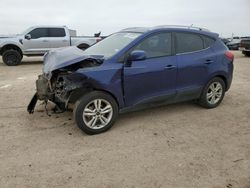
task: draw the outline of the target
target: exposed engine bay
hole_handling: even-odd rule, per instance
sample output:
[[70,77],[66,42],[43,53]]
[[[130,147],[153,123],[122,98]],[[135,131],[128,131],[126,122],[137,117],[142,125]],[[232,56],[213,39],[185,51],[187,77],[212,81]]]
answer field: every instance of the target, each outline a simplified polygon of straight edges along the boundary
[[88,58],[76,63],[63,67],[53,71],[50,79],[44,75],[39,75],[36,81],[36,93],[32,99],[27,109],[29,113],[33,113],[37,100],[45,101],[46,105],[48,101],[50,101],[56,104],[56,109],[59,111],[66,111],[67,107],[70,100],[74,100],[74,96],[72,95],[73,91],[76,92],[83,89],[90,87],[86,81],[88,78],[83,74],[76,72],[77,70],[87,68],[91,68],[99,66],[103,63],[103,60],[101,59]]

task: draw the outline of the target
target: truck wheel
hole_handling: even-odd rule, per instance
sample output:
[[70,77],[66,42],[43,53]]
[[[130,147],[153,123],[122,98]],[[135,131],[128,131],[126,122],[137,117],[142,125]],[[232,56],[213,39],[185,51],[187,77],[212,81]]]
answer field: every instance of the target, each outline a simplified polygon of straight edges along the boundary
[[94,91],[86,94],[76,102],[75,107],[73,112],[75,121],[79,128],[87,134],[93,135],[94,134],[98,134],[106,131],[111,128],[115,121],[118,115],[118,106],[116,102],[113,97],[103,92],[98,91]]
[[11,49],[10,50],[6,50],[2,55],[3,62],[7,65],[10,66],[15,66],[21,63],[22,57],[22,56],[18,51]]
[[216,77],[212,79],[211,79],[204,88],[200,97],[199,102],[199,103],[201,106],[209,109],[210,108],[214,108],[218,106],[220,104],[224,97],[225,91],[225,83],[221,78],[217,77]]

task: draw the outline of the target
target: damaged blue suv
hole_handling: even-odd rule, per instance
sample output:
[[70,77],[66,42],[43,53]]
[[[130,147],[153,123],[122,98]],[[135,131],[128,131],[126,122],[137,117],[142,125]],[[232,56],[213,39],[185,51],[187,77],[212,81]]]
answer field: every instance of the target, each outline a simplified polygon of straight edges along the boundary
[[218,34],[199,28],[179,26],[162,26],[150,28],[129,28],[113,34],[84,51],[80,50],[75,47],[63,48],[51,51],[45,55],[44,59],[43,74],[39,76],[36,82],[36,92],[28,107],[28,112],[33,113],[37,100],[50,101],[56,104],[56,110],[63,111],[73,109],[74,118],[79,128],[88,134],[94,134],[101,133],[108,130],[114,123],[119,113],[142,108],[190,100],[196,100],[202,106],[206,108],[213,108],[218,106],[223,99],[225,92],[229,90],[232,81],[234,56],[227,48],[219,38]]

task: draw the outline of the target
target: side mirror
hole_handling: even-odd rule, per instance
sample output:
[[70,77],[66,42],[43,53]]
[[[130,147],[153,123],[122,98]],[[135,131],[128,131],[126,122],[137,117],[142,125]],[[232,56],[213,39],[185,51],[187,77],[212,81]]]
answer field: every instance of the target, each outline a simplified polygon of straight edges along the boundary
[[25,39],[30,40],[31,39],[31,35],[30,34],[26,34],[25,37]]
[[133,51],[129,54],[128,61],[141,61],[146,59],[146,55],[145,51],[140,50],[136,50],[134,51]]

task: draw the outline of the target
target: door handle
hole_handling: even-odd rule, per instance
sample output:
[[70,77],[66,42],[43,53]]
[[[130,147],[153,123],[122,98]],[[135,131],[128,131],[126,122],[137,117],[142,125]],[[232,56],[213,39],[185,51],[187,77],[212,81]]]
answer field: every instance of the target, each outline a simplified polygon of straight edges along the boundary
[[206,64],[208,65],[214,62],[213,60],[207,59],[205,63]]
[[165,69],[170,70],[176,68],[176,66],[172,65],[168,65],[164,67]]
[[63,42],[68,42],[68,40],[63,40]]
[[48,40],[43,40],[43,42],[48,42]]

